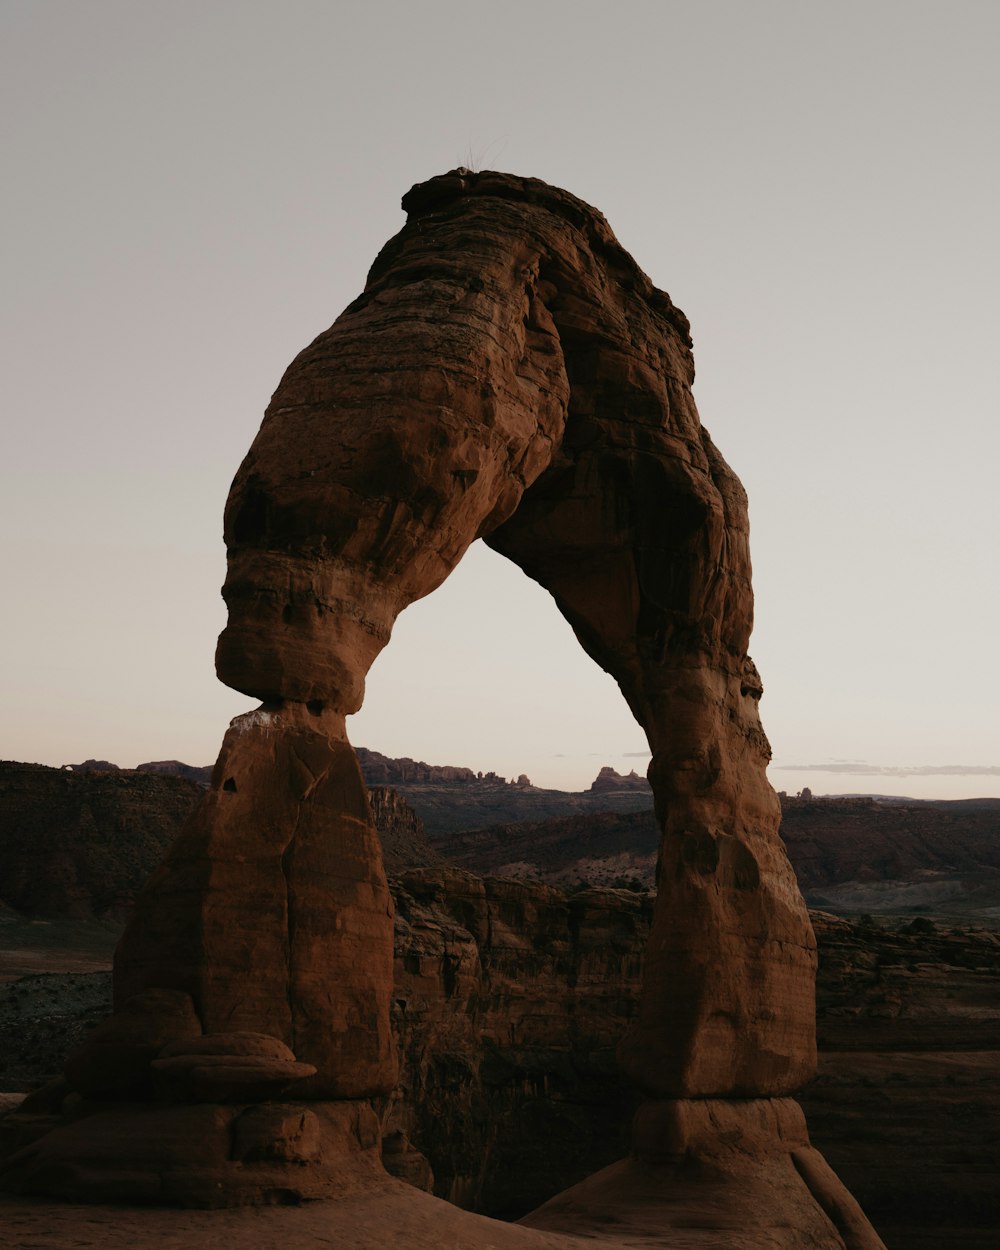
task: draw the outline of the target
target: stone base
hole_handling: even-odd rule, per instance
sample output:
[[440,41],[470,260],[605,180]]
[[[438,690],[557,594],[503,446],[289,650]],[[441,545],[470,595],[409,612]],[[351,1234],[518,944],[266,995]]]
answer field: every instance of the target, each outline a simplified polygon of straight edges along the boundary
[[118,1202],[204,1208],[294,1204],[307,1200],[339,1197],[384,1176],[379,1157],[380,1137],[378,1117],[366,1101],[308,1103],[208,1104],[177,1106],[138,1103],[72,1104],[61,1117],[26,1115],[19,1126],[17,1113],[7,1118],[8,1135],[19,1128],[30,1144],[22,1145],[0,1165],[0,1188],[6,1192],[96,1203]]
[[662,1246],[713,1247],[723,1245],[732,1250],[886,1250],[883,1243],[855,1201],[810,1142],[801,1108],[791,1099],[730,1100],[708,1099],[650,1102],[640,1107],[633,1122],[633,1155],[565,1191],[519,1221],[528,1227],[569,1234],[599,1227],[602,1236],[612,1241],[658,1237]]

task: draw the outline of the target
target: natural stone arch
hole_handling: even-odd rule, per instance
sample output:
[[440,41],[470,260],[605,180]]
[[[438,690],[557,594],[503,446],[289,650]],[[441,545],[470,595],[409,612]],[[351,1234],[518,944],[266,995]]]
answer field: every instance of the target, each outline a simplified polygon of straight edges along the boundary
[[[263,701],[228,730],[207,797],[140,899],[115,958],[116,1015],[66,1062],[71,1090],[91,1101],[6,1165],[4,1187],[92,1200],[126,1198],[207,1206],[342,1197],[353,1185],[379,1202],[389,1183],[378,1167],[376,1105],[396,1083],[388,1010],[392,981],[392,908],[364,784],[344,724],[362,702],[365,676],[404,606],[435,589],[479,536],[549,590],[587,653],[616,679],[653,749],[649,775],[663,832],[657,898],[638,1025],[620,1048],[625,1071],[650,1097],[633,1124],[634,1155],[548,1203],[522,1222],[549,1229],[619,1229],[670,1246],[675,1214],[709,1246],[878,1250],[882,1243],[808,1140],[799,1108],[786,1097],[814,1073],[814,939],[778,835],[779,805],[764,776],[769,752],[756,709],[762,686],[746,651],[753,617],[745,494],[697,418],[688,322],[622,249],[599,213],[566,193],[529,179],[458,171],[414,188],[404,200],[408,223],[375,260],[365,291],[287,370],[235,480],[226,511],[228,622],[216,662],[222,681]],[[493,1244],[494,1232],[440,1214],[465,1245]],[[356,1238],[356,1214],[328,1218]]]
[[[211,817],[214,836],[234,818],[242,839],[250,815],[227,810],[253,804],[260,746],[297,735],[293,756],[330,740],[340,744],[337,767],[305,765],[307,781],[351,772],[342,719],[362,704],[364,677],[403,607],[438,586],[480,535],[550,591],[588,653],[616,679],[652,745],[651,779],[665,833],[657,913],[640,1024],[622,1050],[627,1072],[658,1096],[768,1095],[792,1091],[813,1073],[813,945],[808,919],[777,836],[779,808],[764,775],[769,750],[756,714],[760,685],[746,651],[752,616],[746,495],[700,423],[691,393],[693,369],[687,320],[623,251],[601,215],[562,191],[511,176],[452,174],[415,188],[404,201],[409,222],[376,259],[364,294],[288,368],[233,486],[226,512],[228,625],[219,642],[217,671],[227,684],[264,700],[266,722],[240,722],[222,756],[238,790]],[[309,933],[341,981],[326,1007],[315,979],[316,952],[299,954],[292,935],[287,980],[274,950],[259,962],[277,970],[265,1023],[320,1069],[316,1091],[339,1095],[383,1088],[391,1081],[384,1011],[375,1003],[370,1039],[358,1033],[342,1055],[325,1040],[306,1041],[354,992],[362,1005],[374,984],[386,996],[388,925],[375,956],[384,888],[360,874],[375,904],[340,897],[341,921],[371,948],[363,961],[355,949],[346,967],[329,939]],[[121,992],[163,981],[163,943],[158,940],[152,979],[144,942],[134,934],[118,959]],[[363,831],[363,788],[355,778],[343,803],[357,846],[340,845],[341,860],[372,863],[375,840]],[[245,1011],[201,973],[198,1000],[214,1019],[241,1018]],[[195,949],[185,957],[233,982],[226,936],[220,932],[215,953]]]

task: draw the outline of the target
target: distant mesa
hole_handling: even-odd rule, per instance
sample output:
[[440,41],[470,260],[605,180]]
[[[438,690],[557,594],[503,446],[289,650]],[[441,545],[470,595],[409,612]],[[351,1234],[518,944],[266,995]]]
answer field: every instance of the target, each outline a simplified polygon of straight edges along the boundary
[[[371,786],[428,785],[510,787],[522,790],[538,790],[524,772],[509,780],[494,771],[476,771],[465,766],[433,765],[406,757],[394,758],[363,747],[355,747],[365,783]],[[213,765],[197,766],[174,760],[147,762],[129,770],[107,760],[88,759],[80,763],[62,765],[63,770],[78,773],[105,772],[137,772],[180,777],[203,784],[210,784]],[[611,767],[603,766],[589,789],[590,793],[636,788],[648,791],[648,781],[633,771],[626,775],[619,774]],[[570,791],[548,791],[548,793],[577,793]]]
[[634,788],[648,788],[648,780],[644,777],[640,777],[633,769],[626,775],[622,775],[610,766],[603,766],[590,788],[591,792],[607,791]]
[[213,769],[211,765],[201,766],[193,766],[176,760],[149,762],[137,765],[134,770],[126,770],[115,764],[105,760],[88,759],[81,763],[63,765],[64,770],[76,773],[133,771],[168,776],[176,776],[205,785],[210,784]]
[[365,780],[369,785],[428,784],[472,784],[484,776],[466,767],[438,766],[407,758],[390,758],[378,752],[357,746],[355,752]]
[[175,760],[151,762],[137,765],[136,771],[168,776],[177,776],[206,785],[210,784],[213,770],[213,765],[199,766],[194,766]]
[[361,747],[354,747],[366,783],[370,785],[431,785],[486,786],[490,787],[509,786],[523,789],[534,788],[526,774],[520,774],[516,780],[507,778],[492,771],[475,771],[467,767],[432,765],[406,757],[390,758],[378,752]]

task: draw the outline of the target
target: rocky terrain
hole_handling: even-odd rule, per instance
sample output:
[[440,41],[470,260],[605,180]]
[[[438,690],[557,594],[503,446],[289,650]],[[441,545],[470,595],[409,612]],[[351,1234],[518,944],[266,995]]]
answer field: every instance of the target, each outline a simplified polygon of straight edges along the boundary
[[[1000,800],[942,802],[884,801],[862,798],[783,799],[781,833],[802,893],[811,906],[843,914],[922,914],[1000,925]],[[505,824],[432,839],[451,861],[473,871],[568,885],[582,882],[653,887],[659,835],[651,810],[617,814],[576,814],[556,819]]]
[[[421,1154],[433,1170],[435,1192],[453,1202],[494,1215],[514,1217],[624,1153],[637,1093],[619,1077],[614,1046],[637,1009],[642,956],[651,917],[650,899],[628,890],[583,889],[569,894],[549,886],[477,878],[456,869],[426,868],[405,872],[392,883],[397,908],[392,1021],[404,1063],[385,1123],[388,1161],[404,1175],[426,1180]],[[1000,1178],[1000,935],[992,930],[946,927],[924,918],[858,923],[814,912],[820,951],[818,1008],[821,1072],[802,1098],[813,1138],[862,1202],[891,1250],[987,1250],[999,1231],[995,1197]],[[0,986],[0,1088],[25,1090],[59,1073],[66,1051],[108,1012],[110,972],[29,976]]]
[[653,889],[660,834],[651,809],[634,812],[595,812],[501,825],[434,838],[434,843],[457,865],[478,873],[567,886],[584,884],[634,886],[644,891]]
[[[634,1093],[617,1075],[613,1037],[634,1015],[651,904],[643,891],[656,860],[657,834],[651,812],[584,812],[429,838],[404,794],[408,786],[436,788],[442,804],[458,792],[524,794],[525,788],[459,770],[391,761],[378,765],[400,788],[373,787],[371,799],[398,905],[392,1025],[406,1060],[387,1124],[400,1168],[413,1167],[412,1142],[428,1157],[440,1195],[489,1214],[515,1215],[623,1152]],[[804,889],[816,902],[848,900],[842,917],[814,911],[821,958],[818,988],[820,1075],[804,1096],[813,1136],[870,1213],[891,1248],[985,1250],[995,1236],[1000,1066],[1000,936],[990,928],[988,883],[998,857],[995,803],[920,804],[785,798],[782,832]],[[204,790],[181,777],[112,769],[59,770],[6,763],[0,767],[0,809],[4,834],[0,955],[8,982],[0,986],[0,1050],[5,1088],[22,1090],[59,1071],[65,1053],[108,1009],[110,952],[133,893],[163,852]],[[450,863],[522,881],[484,881],[440,863],[446,852]],[[633,889],[597,890],[580,885],[614,881]],[[941,880],[956,882],[964,893],[940,896]],[[938,883],[938,897],[913,892],[931,879]],[[979,928],[973,906],[986,900]]]
[[821,1057],[819,1074],[802,1099],[810,1124],[825,1153],[863,1205],[892,1250],[986,1249],[996,1245],[1000,1230],[1000,934],[994,928],[950,925],[921,917],[851,922],[822,913],[814,913],[821,954],[817,994],[818,1035]]
[[[644,881],[655,859],[656,832],[649,812],[571,816],[428,841],[420,820],[397,792],[374,787],[371,801],[391,870],[397,911],[392,1021],[405,1061],[386,1127],[400,1172],[420,1171],[416,1147],[429,1161],[437,1194],[478,1211],[513,1217],[623,1153],[635,1094],[618,1076],[614,1040],[636,1011],[642,953],[650,918],[650,900],[637,890],[579,888],[578,877]],[[1000,933],[920,913],[876,918],[813,913],[821,955],[818,989],[819,1076],[803,1097],[813,1137],[870,1214],[891,1250],[991,1250],[997,1232],[995,1198],[1000,1176]],[[66,1051],[106,1015],[110,1002],[110,956],[128,899],[203,791],[181,779],[107,770],[73,774],[24,765],[0,766],[5,852],[0,880],[30,915],[0,911],[0,1047],[2,1088],[22,1091],[59,1072]],[[900,806],[862,801],[786,800],[784,834],[805,884],[891,871],[901,880],[952,865],[968,880],[989,864],[996,844],[993,805]],[[80,884],[101,879],[96,866],[123,852],[133,875],[115,891],[116,907],[99,911],[106,893],[82,894]],[[473,863],[481,873],[522,874],[532,882],[486,881],[437,864],[444,845],[453,861]],[[532,862],[505,860],[511,847],[524,848]],[[571,893],[540,883],[541,877],[568,885]]]

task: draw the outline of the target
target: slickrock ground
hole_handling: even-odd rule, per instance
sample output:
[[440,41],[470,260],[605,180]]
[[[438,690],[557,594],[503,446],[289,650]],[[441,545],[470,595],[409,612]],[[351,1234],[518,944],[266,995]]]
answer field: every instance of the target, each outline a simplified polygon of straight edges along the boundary
[[[105,1250],[309,1250],[326,1245],[341,1250],[510,1250],[744,1250],[772,1250],[787,1245],[787,1226],[767,1223],[767,1209],[759,1205],[740,1213],[744,1220],[721,1228],[711,1223],[720,1195],[707,1178],[687,1185],[688,1200],[681,1206],[657,1199],[653,1170],[637,1168],[629,1178],[614,1176],[615,1192],[621,1196],[621,1219],[608,1214],[604,1176],[572,1197],[573,1206],[562,1213],[563,1233],[498,1222],[460,1210],[390,1178],[337,1200],[300,1207],[191,1211],[10,1202],[0,1198],[0,1217],[13,1250],[66,1250],[95,1245]],[[603,1221],[587,1208],[588,1194],[603,1202]],[[804,1250],[820,1245],[805,1235],[795,1243]]]

